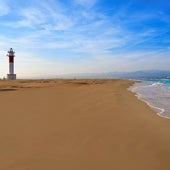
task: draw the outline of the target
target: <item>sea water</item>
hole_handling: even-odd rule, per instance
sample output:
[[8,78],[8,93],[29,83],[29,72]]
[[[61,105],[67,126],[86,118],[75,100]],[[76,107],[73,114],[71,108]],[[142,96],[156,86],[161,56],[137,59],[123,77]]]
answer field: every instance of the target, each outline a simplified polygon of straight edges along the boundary
[[140,100],[144,101],[151,107],[155,110],[158,115],[170,119],[170,78],[163,79],[159,78],[160,79],[150,79],[148,80],[146,79],[136,83],[131,87],[130,88],[131,91],[137,94],[137,96]]

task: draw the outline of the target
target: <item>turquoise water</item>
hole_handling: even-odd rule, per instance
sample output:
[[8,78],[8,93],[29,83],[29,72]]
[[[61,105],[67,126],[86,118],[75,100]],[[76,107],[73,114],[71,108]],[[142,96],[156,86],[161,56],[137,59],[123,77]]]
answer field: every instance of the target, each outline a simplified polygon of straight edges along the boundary
[[160,83],[165,86],[170,87],[170,79],[154,79],[156,80],[151,80],[151,81],[156,83]]
[[140,81],[142,82],[136,83],[129,89],[133,92],[136,93],[139,99],[146,102],[147,104],[155,110],[158,115],[166,118],[170,118],[170,79],[153,79],[147,80],[148,79],[144,80]]

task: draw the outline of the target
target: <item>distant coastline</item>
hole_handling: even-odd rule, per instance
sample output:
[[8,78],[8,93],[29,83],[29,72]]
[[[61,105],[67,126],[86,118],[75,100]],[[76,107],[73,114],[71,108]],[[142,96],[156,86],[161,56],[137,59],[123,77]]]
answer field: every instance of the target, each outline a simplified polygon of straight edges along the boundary
[[156,78],[170,78],[170,70],[145,70],[147,71],[142,70],[140,71],[135,71],[117,72],[113,72],[95,73],[80,73],[62,74],[55,74],[41,75],[37,76],[31,75],[23,76],[18,74],[18,79],[35,79],[33,80],[40,79],[125,79],[140,80]]

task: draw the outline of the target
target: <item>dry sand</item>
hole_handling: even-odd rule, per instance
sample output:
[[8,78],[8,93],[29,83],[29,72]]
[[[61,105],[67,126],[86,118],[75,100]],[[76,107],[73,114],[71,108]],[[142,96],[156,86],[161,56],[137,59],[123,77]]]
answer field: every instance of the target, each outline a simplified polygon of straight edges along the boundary
[[133,82],[122,80],[53,80],[23,81],[0,81],[0,170],[170,170],[170,120],[158,116],[144,103],[140,101],[127,89]]

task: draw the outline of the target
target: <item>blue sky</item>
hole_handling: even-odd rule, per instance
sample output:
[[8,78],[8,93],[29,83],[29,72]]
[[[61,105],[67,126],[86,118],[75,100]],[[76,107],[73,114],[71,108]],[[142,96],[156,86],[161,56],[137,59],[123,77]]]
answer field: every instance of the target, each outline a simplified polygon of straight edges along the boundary
[[117,71],[129,71],[157,69],[166,70],[170,70],[170,4],[169,0],[47,0],[29,0],[25,1],[21,0],[4,0],[0,2],[0,77],[5,76],[8,72],[8,60],[6,56],[7,51],[11,47],[16,51],[15,64],[15,71],[20,78],[35,77],[59,76],[63,74],[78,73],[99,73]]

